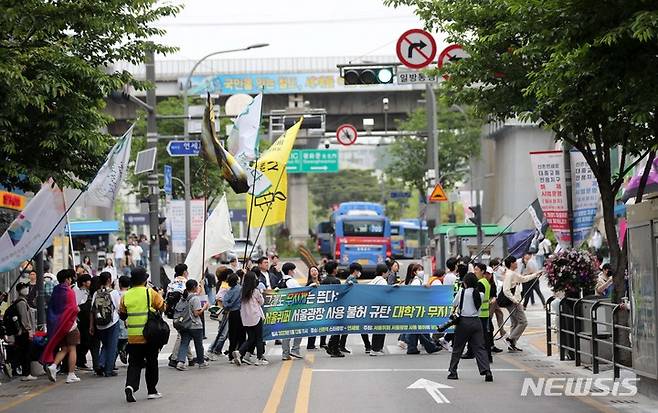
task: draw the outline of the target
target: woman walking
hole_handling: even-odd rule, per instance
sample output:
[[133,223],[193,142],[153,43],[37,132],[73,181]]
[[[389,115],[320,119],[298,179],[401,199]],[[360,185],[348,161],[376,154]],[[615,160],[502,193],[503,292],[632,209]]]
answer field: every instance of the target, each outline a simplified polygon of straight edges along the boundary
[[480,375],[485,376],[485,381],[489,382],[493,382],[493,376],[490,370],[489,360],[485,346],[482,325],[479,318],[481,306],[484,294],[477,291],[476,288],[478,282],[476,277],[473,273],[469,273],[464,276],[463,286],[457,293],[453,301],[453,306],[458,308],[459,320],[455,328],[453,343],[453,349],[450,362],[448,379],[453,380],[458,380],[457,368],[464,349],[467,343],[474,353]]
[[[420,354],[418,347],[418,342],[420,342],[428,354],[432,354],[438,352],[439,348],[432,340],[429,334],[426,333],[422,334],[408,334],[402,335],[402,340],[406,342],[407,346],[407,350],[406,354],[412,355],[415,354]],[[424,276],[423,267],[419,264],[410,264],[408,268],[404,284],[408,286],[424,286]]]
[[228,351],[229,361],[237,363],[233,353],[245,342],[245,331],[240,314],[241,302],[241,286],[239,283],[239,278],[237,274],[231,273],[227,280],[229,289],[224,293],[222,300],[224,308],[224,312],[228,315],[228,329],[229,347]]
[[[320,269],[316,266],[312,266],[309,268],[307,281],[305,285],[307,286],[316,287],[321,284],[322,279]],[[315,345],[316,339],[317,337],[313,336],[307,338],[307,350],[316,350],[317,348]],[[320,348],[326,348],[326,336],[320,336]]]
[[263,327],[264,314],[262,308],[264,303],[264,299],[258,287],[258,277],[253,271],[249,271],[244,276],[241,295],[240,314],[242,322],[246,329],[248,338],[240,347],[240,351],[233,351],[234,361],[238,366],[243,362],[252,365],[251,352],[256,347],[257,359],[253,364],[258,365],[268,365],[269,363],[264,356]]

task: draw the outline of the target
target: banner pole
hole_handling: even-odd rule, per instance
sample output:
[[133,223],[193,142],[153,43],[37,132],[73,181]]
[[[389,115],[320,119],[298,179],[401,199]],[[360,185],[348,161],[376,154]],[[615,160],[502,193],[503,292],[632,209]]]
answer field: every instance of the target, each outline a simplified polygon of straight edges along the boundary
[[[248,213],[247,227],[246,236],[245,248],[243,256],[243,269],[250,270],[246,266],[247,258],[248,260],[247,253],[249,240],[250,236],[251,224],[252,212],[254,207],[255,201],[255,196],[256,178],[258,166],[258,156],[255,161],[253,172],[252,185],[252,195],[251,204]],[[249,255],[249,259],[251,257],[251,253],[253,253],[253,248]],[[254,243],[255,246],[255,240]]]

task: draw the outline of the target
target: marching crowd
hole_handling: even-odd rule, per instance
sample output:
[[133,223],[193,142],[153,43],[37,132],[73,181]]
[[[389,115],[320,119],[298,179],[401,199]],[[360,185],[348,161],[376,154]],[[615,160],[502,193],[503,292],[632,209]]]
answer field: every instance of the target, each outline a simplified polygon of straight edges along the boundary
[[[263,292],[270,290],[341,283],[341,277],[350,285],[361,282],[362,265],[354,263],[340,272],[336,261],[325,261],[322,266],[310,266],[305,283],[297,281],[304,278],[293,263],[288,262],[279,267],[279,258],[275,256],[259,258],[250,270],[239,269],[235,258],[229,266],[220,266],[213,275],[207,272],[202,285],[189,277],[186,264],[175,265],[175,278],[162,290],[151,287],[144,267],[134,266],[129,274],[117,277],[104,269],[95,277],[82,265],[75,269],[65,269],[53,276],[47,300],[47,338],[36,329],[32,282],[20,282],[14,287],[18,297],[5,309],[3,319],[4,334],[9,344],[7,370],[27,381],[37,379],[32,374],[32,363],[37,360],[42,364],[49,379],[56,382],[58,374],[66,374],[66,384],[80,381],[75,370],[89,370],[102,377],[117,377],[117,359],[128,365],[125,389],[127,402],[134,402],[144,368],[148,399],[161,398],[158,388],[158,356],[163,344],[150,340],[146,330],[156,313],[163,313],[176,330],[175,344],[169,359],[169,366],[183,372],[194,366],[205,370],[211,362],[226,359],[237,366],[246,365],[268,366],[263,338]],[[524,309],[534,291],[543,299],[535,281],[541,274],[531,254],[526,254],[520,261],[508,256],[504,261],[492,259],[488,265],[465,258],[452,257],[429,277],[425,276],[422,265],[409,264],[405,275],[400,274],[400,265],[394,261],[379,264],[369,285],[423,286],[449,285],[453,287],[453,306],[458,316],[453,317],[454,330],[432,334],[403,334],[398,336],[398,345],[411,355],[420,353],[418,343],[431,355],[443,349],[452,352],[448,379],[458,379],[457,369],[460,359],[475,358],[480,373],[488,382],[493,380],[490,367],[493,353],[504,351],[495,346],[494,334],[504,337],[509,352],[522,351],[517,344],[527,325]],[[319,345],[332,357],[344,357],[352,351],[347,346],[347,335],[319,336]],[[384,356],[386,334],[361,334],[365,352],[371,356]],[[274,342],[282,346],[282,360],[301,359],[301,337]],[[204,345],[210,318],[218,321],[217,336],[206,349]],[[307,337],[306,351],[316,350],[317,337]],[[511,325],[509,332],[505,331],[503,309],[507,310]],[[523,300],[522,290],[528,292]]]

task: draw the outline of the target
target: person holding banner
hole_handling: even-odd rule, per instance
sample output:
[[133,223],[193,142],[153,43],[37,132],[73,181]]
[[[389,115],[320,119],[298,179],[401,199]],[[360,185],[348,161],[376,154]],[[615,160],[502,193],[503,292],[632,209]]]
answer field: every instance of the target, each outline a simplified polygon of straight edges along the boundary
[[[384,355],[383,347],[384,347],[386,335],[384,334],[373,334],[371,342],[372,344],[370,356]],[[386,264],[381,264],[377,264],[375,271],[375,278],[371,281],[370,285],[388,285],[386,278],[384,277],[388,271],[388,268]]]
[[[316,266],[309,267],[307,282],[306,281],[306,286],[317,287],[321,282],[321,274],[320,269]],[[315,341],[316,343],[316,336],[312,336],[307,338],[307,350],[316,350]],[[326,348],[326,336],[320,336],[320,348]]]
[[[264,355],[263,326],[264,314],[262,308],[264,304],[264,299],[258,287],[259,283],[257,276],[252,270],[245,274],[243,281],[241,298],[240,313],[242,322],[247,332],[247,340],[240,347],[239,351],[233,351],[235,365],[239,365],[243,362],[247,364],[254,364],[260,366],[264,366],[269,364]],[[257,361],[252,361],[251,356],[251,352],[256,347],[257,355]]]
[[[300,347],[302,339],[300,336],[293,339],[283,339],[281,340],[282,346],[282,360],[301,359],[303,358],[300,353]],[[296,288],[301,287],[294,277],[296,266],[292,263],[288,262],[282,265],[282,278],[276,288],[281,289]],[[292,340],[293,344],[291,349],[291,341]]]
[[[349,285],[358,284],[358,278],[360,278],[362,270],[362,266],[357,262],[352,262],[349,267],[349,275],[346,280],[346,283]],[[371,350],[371,345],[368,334],[360,334],[365,348],[365,354],[370,354]],[[346,343],[348,335],[341,335],[340,350],[343,352],[347,352]]]
[[[336,277],[338,265],[335,261],[329,261],[324,266],[326,273],[325,277],[320,284],[324,285],[328,285],[341,284],[340,280]],[[345,357],[344,353],[341,352],[339,347],[340,345],[340,335],[331,335],[327,346],[326,351],[331,357]]]

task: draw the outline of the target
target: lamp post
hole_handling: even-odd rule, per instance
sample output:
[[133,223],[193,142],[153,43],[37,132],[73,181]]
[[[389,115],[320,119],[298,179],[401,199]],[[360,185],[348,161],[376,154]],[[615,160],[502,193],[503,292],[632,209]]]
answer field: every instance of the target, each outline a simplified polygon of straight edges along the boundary
[[[195,63],[187,76],[183,85],[183,97],[185,121],[184,122],[184,130],[185,140],[189,140],[189,113],[188,92],[190,85],[191,78],[198,67],[202,62],[211,57],[216,55],[248,50],[270,46],[268,43],[258,43],[242,48],[231,49],[218,51],[205,55]],[[184,179],[185,201],[186,243],[186,254],[191,249],[191,216],[190,203],[191,205],[190,161],[189,156],[184,156]]]

